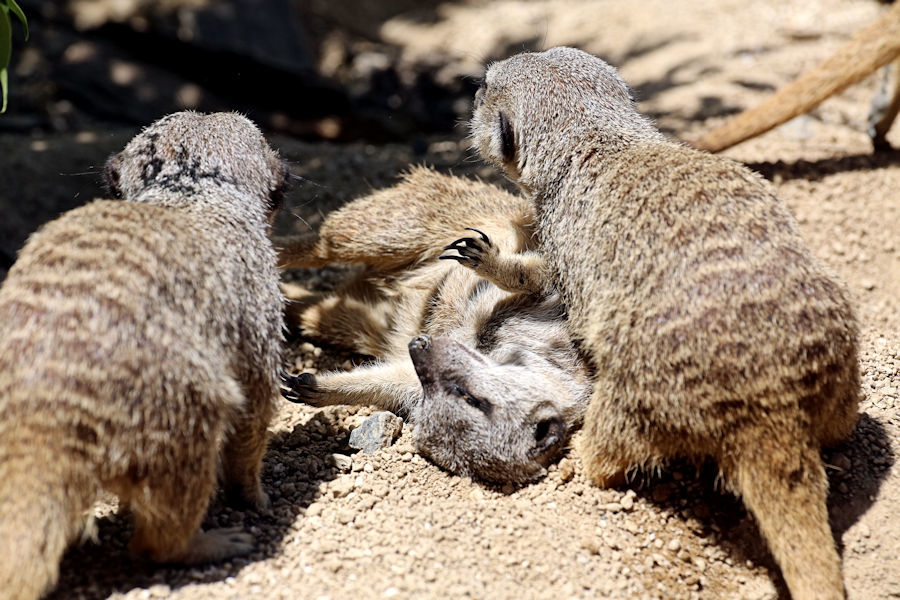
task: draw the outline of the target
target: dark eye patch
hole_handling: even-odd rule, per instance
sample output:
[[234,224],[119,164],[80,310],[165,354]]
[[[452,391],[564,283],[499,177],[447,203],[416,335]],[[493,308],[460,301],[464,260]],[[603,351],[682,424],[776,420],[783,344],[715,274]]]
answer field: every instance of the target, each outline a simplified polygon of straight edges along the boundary
[[539,443],[544,442],[550,434],[551,426],[551,420],[543,420],[538,423],[535,428],[535,434],[534,432],[535,441]]
[[504,358],[502,364],[506,366],[526,366],[527,358],[524,352],[520,350],[516,350]]
[[515,143],[513,130],[509,121],[504,112],[499,112],[499,123],[501,142],[501,153],[504,159],[508,161],[514,160],[515,152]]
[[475,396],[468,392],[465,388],[458,384],[453,383],[449,385],[449,392],[454,395],[462,399],[471,406],[481,411],[486,415],[490,415],[492,410],[492,406],[490,402],[481,398]]

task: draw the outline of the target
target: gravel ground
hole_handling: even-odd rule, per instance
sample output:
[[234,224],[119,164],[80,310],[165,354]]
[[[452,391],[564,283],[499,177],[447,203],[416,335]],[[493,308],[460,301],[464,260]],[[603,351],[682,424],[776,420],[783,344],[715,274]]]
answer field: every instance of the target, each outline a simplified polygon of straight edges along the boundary
[[[274,504],[269,514],[234,511],[215,501],[206,525],[246,527],[258,537],[258,552],[245,559],[199,568],[159,567],[133,562],[124,550],[130,530],[126,514],[116,514],[114,503],[99,508],[99,544],[88,543],[67,553],[56,598],[724,598],[764,599],[787,595],[783,583],[753,521],[734,497],[717,490],[715,467],[676,464],[661,473],[641,474],[622,488],[604,491],[586,484],[578,458],[570,454],[540,482],[520,488],[494,488],[446,473],[414,453],[407,431],[391,447],[371,455],[350,453],[348,435],[371,410],[341,408],[311,409],[285,403],[274,423],[263,479]],[[855,599],[900,598],[900,472],[896,460],[900,427],[900,151],[873,156],[863,126],[875,79],[870,79],[829,100],[811,114],[726,152],[765,175],[792,209],[814,253],[834,268],[852,290],[860,318],[864,397],[859,425],[849,441],[825,454],[831,484],[830,519],[842,555],[848,596]],[[550,0],[521,4],[508,2],[447,4],[437,22],[396,19],[384,25],[384,36],[406,41],[406,60],[443,60],[452,75],[475,71],[488,47],[574,44],[610,59],[637,90],[642,106],[672,137],[694,138],[732,112],[752,105],[804,69],[829,55],[857,28],[875,19],[881,7],[865,0],[679,2],[646,0],[639,10],[625,0],[601,2]],[[291,195],[292,211],[278,222],[281,231],[316,227],[324,213],[358,194],[388,184],[410,163],[425,162],[455,173],[498,181],[495,173],[471,158],[461,132],[412,146],[306,144],[278,136],[273,140],[303,179]],[[93,177],[60,177],[56,173],[92,172],[98,158],[120,146],[130,131],[38,139],[0,137],[0,179],[33,215],[54,198],[76,205],[96,191]],[[302,370],[348,368],[361,358],[292,339],[289,362]],[[340,269],[291,272],[285,277],[327,289],[343,276]],[[900,148],[900,125],[890,139]]]

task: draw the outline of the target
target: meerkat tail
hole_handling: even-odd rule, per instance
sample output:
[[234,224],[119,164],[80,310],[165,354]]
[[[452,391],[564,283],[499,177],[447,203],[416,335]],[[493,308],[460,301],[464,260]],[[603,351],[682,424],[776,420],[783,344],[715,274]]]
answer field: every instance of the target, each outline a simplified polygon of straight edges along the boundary
[[[59,481],[49,481],[50,477],[43,477],[43,481],[35,481],[35,477],[46,470],[44,465],[31,465],[26,469],[2,469],[4,475],[0,480],[0,539],[5,549],[3,558],[0,562],[0,600],[36,600],[55,585],[59,572],[59,564],[68,542],[75,534],[76,522],[73,516],[81,511],[73,510],[71,497],[67,497],[68,487]],[[3,458],[8,462],[5,466],[14,461]]]
[[759,105],[743,112],[708,133],[693,145],[697,147],[712,152],[718,152],[763,133],[799,115],[804,114],[832,95],[861,80],[878,69],[900,56],[900,3],[895,3],[875,24],[860,30],[840,49],[831,57],[803,74],[791,83],[783,87]]
[[827,480],[819,451],[812,442],[799,449],[796,442],[786,438],[760,443],[759,439],[734,453],[733,462],[719,461],[726,478],[735,488],[754,517],[782,573],[793,600],[841,600],[845,597],[840,568],[840,561],[829,525],[826,502],[827,492]]

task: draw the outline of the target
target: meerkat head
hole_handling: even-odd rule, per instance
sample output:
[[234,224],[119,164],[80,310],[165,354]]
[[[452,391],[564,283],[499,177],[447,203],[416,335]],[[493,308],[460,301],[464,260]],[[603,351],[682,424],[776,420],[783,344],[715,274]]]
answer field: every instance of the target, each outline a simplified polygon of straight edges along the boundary
[[[262,200],[266,215],[270,217],[282,204],[289,173],[285,164],[268,144],[259,129],[248,119],[236,113],[221,113],[205,114],[186,111],[168,115],[151,124],[133,139],[122,152],[115,154],[107,161],[104,176],[108,191],[112,197],[135,201],[153,201],[174,196],[190,201],[190,197],[201,193],[229,190],[251,198]],[[145,192],[163,192],[151,194]]]
[[574,48],[558,47],[539,53],[523,53],[490,65],[475,98],[470,128],[473,145],[480,154],[528,192],[533,173],[540,172],[540,178],[551,179],[559,168],[564,168],[591,144],[612,149],[642,137],[659,135],[655,128],[637,113],[631,91],[614,68],[599,58]]
[[440,466],[459,474],[497,482],[526,482],[540,477],[548,465],[565,450],[573,425],[570,407],[579,401],[568,395],[568,387],[540,369],[533,368],[522,356],[507,362],[498,362],[449,338],[420,336],[410,342],[409,351],[424,392],[423,399],[411,407],[409,416],[418,450]]

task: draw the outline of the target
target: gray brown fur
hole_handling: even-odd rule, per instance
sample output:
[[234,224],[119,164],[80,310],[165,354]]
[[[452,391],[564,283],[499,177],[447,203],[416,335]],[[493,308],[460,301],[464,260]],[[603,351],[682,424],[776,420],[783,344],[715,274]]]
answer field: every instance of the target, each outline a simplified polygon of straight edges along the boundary
[[885,82],[875,97],[869,118],[868,131],[876,150],[890,150],[886,136],[900,109],[900,76],[896,76],[900,65],[900,3],[895,3],[877,22],[856,32],[852,38],[831,57],[801,75],[794,81],[780,89],[762,103],[737,115],[706,134],[695,144],[699,148],[717,152],[756,136],[809,111],[829,97],[860,81],[888,63],[894,62],[885,72]]
[[667,141],[636,109],[626,85],[610,65],[577,49],[557,48],[541,53],[520,54],[490,67],[478,96],[471,126],[475,143],[482,155],[505,171],[534,200],[538,217],[537,231],[547,268],[568,310],[570,327],[596,368],[596,381],[578,447],[589,476],[600,486],[618,484],[630,468],[659,466],[672,457],[715,458],[728,487],[740,496],[756,518],[795,599],[844,597],[840,563],[829,527],[826,504],[827,481],[820,455],[820,446],[843,440],[855,426],[860,391],[855,320],[846,291],[811,254],[797,232],[794,218],[765,181],[736,163]]
[[31,236],[0,290],[0,539],[7,550],[0,564],[0,598],[34,599],[54,585],[62,551],[84,526],[85,518],[102,491],[114,493],[135,515],[131,550],[154,561],[192,563],[217,560],[251,551],[252,537],[236,530],[199,531],[220,470],[227,488],[248,505],[263,507],[269,502],[260,485],[260,468],[277,396],[283,322],[276,256],[268,237],[271,214],[286,175],[284,165],[251,122],[236,114],[202,115],[188,112],[167,116],[148,127],[108,162],[110,190],[125,200],[99,200],[66,213]]
[[[281,264],[319,266],[333,262],[364,264],[366,270],[332,294],[298,297],[288,313],[303,335],[336,343],[376,358],[378,362],[349,371],[300,376],[293,387],[305,401],[316,405],[369,404],[397,412],[410,420],[418,450],[449,471],[495,481],[526,481],[539,476],[565,445],[571,431],[581,420],[589,397],[590,381],[565,327],[560,302],[554,297],[513,293],[502,290],[480,276],[517,277],[492,260],[497,248],[531,261],[533,211],[528,201],[483,183],[447,176],[421,167],[408,173],[400,184],[357,200],[328,215],[318,234],[285,242]],[[451,260],[436,260],[442,252],[472,267],[466,268]],[[464,235],[469,240],[444,251],[445,245]],[[470,225],[488,235],[489,245],[476,232],[465,230]]]

